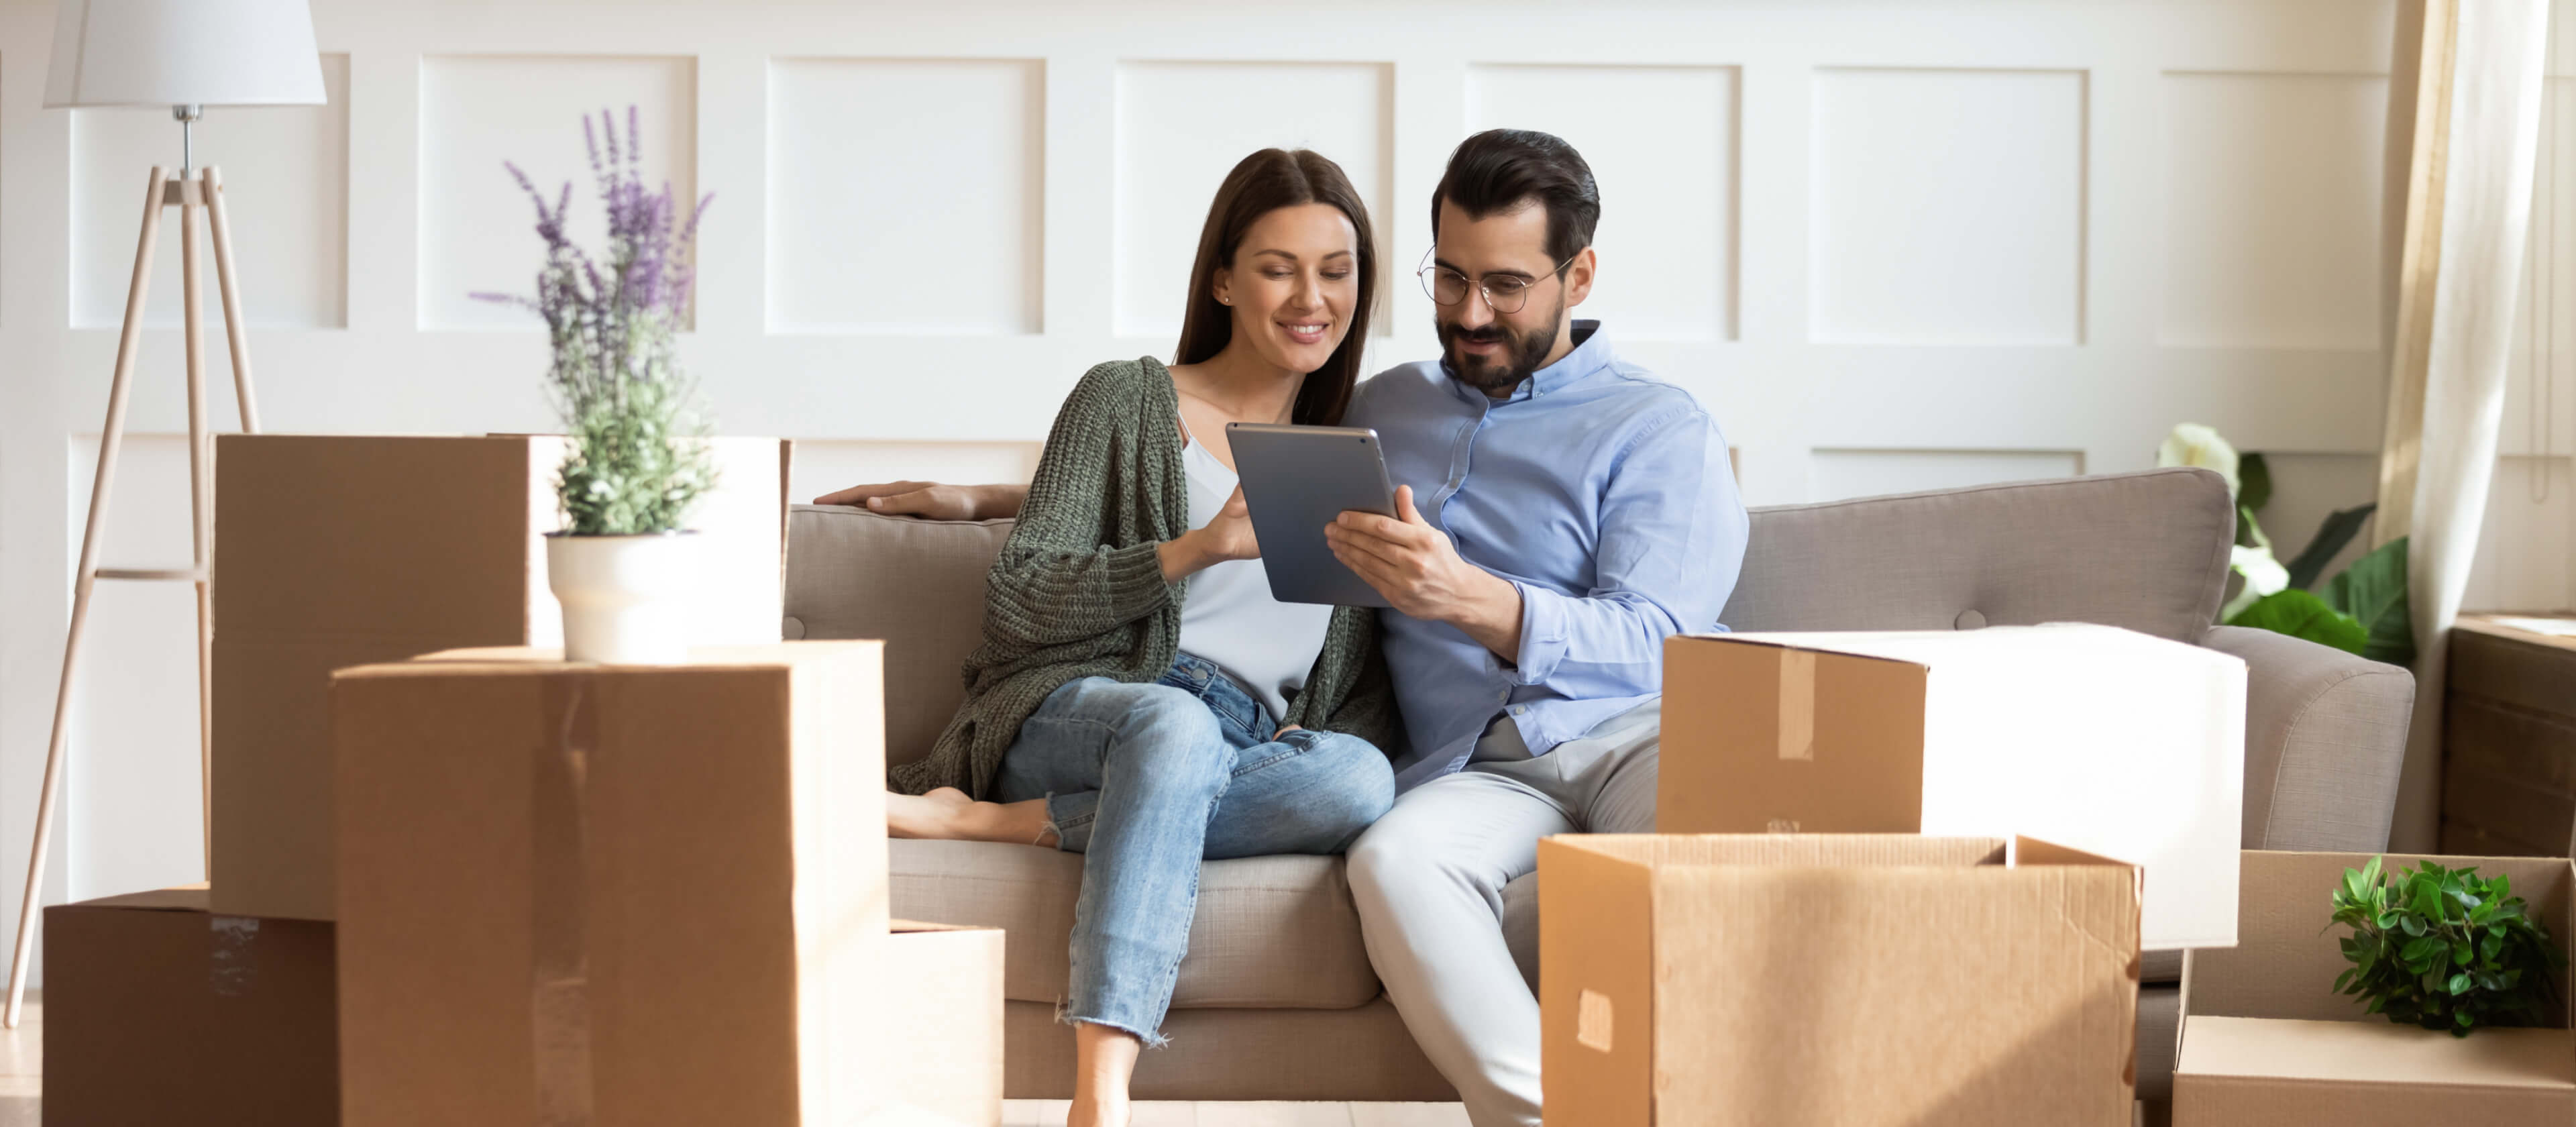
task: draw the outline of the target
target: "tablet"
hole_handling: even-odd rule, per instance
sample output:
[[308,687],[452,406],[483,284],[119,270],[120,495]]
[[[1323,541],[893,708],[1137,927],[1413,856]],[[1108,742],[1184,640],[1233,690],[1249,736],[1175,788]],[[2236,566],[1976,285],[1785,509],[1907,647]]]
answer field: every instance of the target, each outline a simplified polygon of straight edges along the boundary
[[1375,432],[1370,429],[1246,423],[1228,423],[1227,434],[1272,593],[1278,601],[1383,608],[1391,605],[1355,573],[1334,558],[1323,529],[1347,509],[1394,517],[1393,496]]

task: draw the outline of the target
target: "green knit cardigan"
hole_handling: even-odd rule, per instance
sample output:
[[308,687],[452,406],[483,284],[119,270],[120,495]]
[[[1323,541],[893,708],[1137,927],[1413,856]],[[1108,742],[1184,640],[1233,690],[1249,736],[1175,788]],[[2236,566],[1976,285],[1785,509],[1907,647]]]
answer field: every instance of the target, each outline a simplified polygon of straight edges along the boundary
[[[893,770],[894,787],[910,794],[950,785],[983,800],[1021,725],[1059,686],[1096,675],[1133,683],[1148,683],[1166,672],[1176,658],[1186,583],[1165,583],[1156,547],[1191,529],[1176,391],[1167,367],[1149,357],[1097,365],[1084,376],[1058,413],[1015,528],[989,569],[983,642],[963,666],[966,698],[926,758]],[[1351,734],[1392,752],[1401,731],[1371,609],[1345,607],[1334,610],[1320,653],[1282,723]]]

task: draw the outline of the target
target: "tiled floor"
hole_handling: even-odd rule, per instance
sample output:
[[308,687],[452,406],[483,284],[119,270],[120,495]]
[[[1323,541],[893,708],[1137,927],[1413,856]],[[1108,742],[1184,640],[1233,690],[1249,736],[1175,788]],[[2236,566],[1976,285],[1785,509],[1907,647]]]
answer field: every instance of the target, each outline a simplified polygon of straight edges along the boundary
[[28,990],[21,1025],[13,1030],[0,1029],[0,1127],[36,1127],[39,1121],[39,1096],[41,1089],[42,1007],[40,991]]

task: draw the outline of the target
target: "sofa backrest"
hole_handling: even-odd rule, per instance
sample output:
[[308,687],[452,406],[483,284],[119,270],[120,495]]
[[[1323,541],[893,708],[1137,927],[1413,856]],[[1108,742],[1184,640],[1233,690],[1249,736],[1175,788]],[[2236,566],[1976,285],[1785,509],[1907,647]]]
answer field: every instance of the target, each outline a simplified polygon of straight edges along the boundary
[[2204,469],[2165,470],[1998,485],[1756,510],[1742,575],[1720,620],[1735,631],[1929,630],[2074,621],[2113,625],[2173,640],[2197,643],[2221,607],[2235,527],[2233,506],[2222,477]]
[[[2222,596],[2235,520],[2223,479],[2205,470],[2160,470],[1754,510],[1745,568],[1721,621],[1736,630],[1944,629],[2062,621],[2102,623],[2195,643],[2213,620]],[[850,507],[797,506],[790,516],[785,633],[789,637],[886,639],[887,756],[891,765],[925,754],[962,698],[961,662],[980,641],[987,568],[1013,526],[1009,521],[941,523],[878,515]]]
[[963,697],[962,665],[966,656],[980,643],[988,567],[1013,528],[1013,521],[941,522],[878,515],[856,507],[796,505],[790,512],[783,632],[788,639],[884,639],[886,754],[889,767],[925,756]]

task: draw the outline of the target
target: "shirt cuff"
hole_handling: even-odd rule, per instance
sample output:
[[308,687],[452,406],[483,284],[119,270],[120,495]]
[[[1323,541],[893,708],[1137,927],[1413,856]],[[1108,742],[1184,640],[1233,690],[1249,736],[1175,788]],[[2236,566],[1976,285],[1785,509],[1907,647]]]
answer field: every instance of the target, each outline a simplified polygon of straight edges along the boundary
[[1520,644],[1515,660],[1516,670],[1508,671],[1516,684],[1527,686],[1547,683],[1567,653],[1569,618],[1563,595],[1519,581],[1511,581],[1521,595],[1522,611]]

